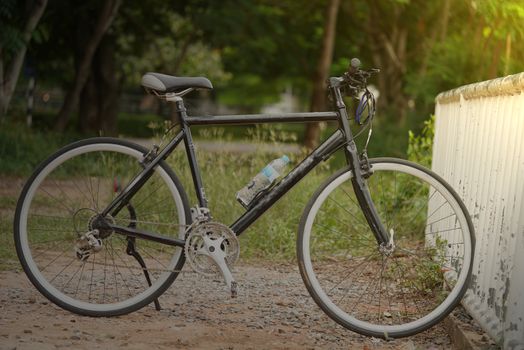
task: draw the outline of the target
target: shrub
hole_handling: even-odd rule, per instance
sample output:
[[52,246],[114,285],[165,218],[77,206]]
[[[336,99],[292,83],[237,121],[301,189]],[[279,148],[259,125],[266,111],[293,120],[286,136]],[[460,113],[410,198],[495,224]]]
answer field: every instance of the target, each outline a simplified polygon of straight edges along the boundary
[[409,141],[407,153],[408,159],[412,161],[420,164],[427,167],[431,167],[432,153],[432,147],[435,129],[435,119],[433,115],[429,119],[424,122],[424,127],[420,135],[415,135],[410,129],[409,134]]

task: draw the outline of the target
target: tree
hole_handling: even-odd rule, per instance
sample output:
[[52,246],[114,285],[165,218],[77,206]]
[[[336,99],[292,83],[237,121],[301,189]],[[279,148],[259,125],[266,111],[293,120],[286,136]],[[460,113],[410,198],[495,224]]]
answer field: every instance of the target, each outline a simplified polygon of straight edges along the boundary
[[[185,18],[170,9],[161,14],[166,23],[162,27],[162,35],[153,35],[145,42],[142,33],[137,33],[117,24],[117,29],[119,53],[116,58],[122,68],[122,75],[126,78],[125,81],[129,86],[139,87],[141,76],[146,72],[153,71],[178,76],[205,76],[213,82],[214,86],[219,85],[230,78],[230,74],[224,70],[219,52],[208,46],[200,30],[196,28],[189,18]],[[172,117],[174,122],[178,116],[173,103],[173,110]],[[145,95],[143,99],[153,99],[155,104],[158,100],[154,97]]]
[[4,0],[0,6],[0,112],[0,120],[2,120],[6,114],[14,91],[17,83],[31,37],[37,26],[47,5],[47,0],[26,1],[24,10],[20,9],[21,3],[11,0]]
[[116,45],[114,35],[106,35],[101,41],[92,60],[90,68],[89,77],[82,90],[79,101],[79,130],[84,133],[95,132],[101,132],[105,135],[117,135],[117,119],[119,100],[120,86],[120,82],[115,55],[115,49]]
[[311,78],[315,71],[316,61],[310,58],[318,55],[318,49],[321,43],[325,8],[325,0],[313,0],[305,2],[293,0],[226,0],[222,1],[202,0],[191,0],[179,12],[184,16],[190,18],[195,27],[201,30],[209,46],[216,48],[221,55],[225,70],[232,74],[227,86],[222,86],[217,92],[219,103],[230,105],[247,113],[256,112],[264,105],[278,101],[281,93],[289,86],[293,86],[293,93],[299,96],[307,105],[311,95]]
[[107,31],[112,23],[117,13],[122,0],[108,0],[103,2],[103,6],[99,14],[98,19],[94,28],[91,36],[86,43],[83,54],[77,66],[73,87],[67,93],[62,108],[58,114],[55,126],[55,130],[60,131],[64,130],[71,115],[78,104],[81,92],[89,78],[91,65],[96,51],[104,35]]
[[[325,82],[328,77],[333,57],[333,53],[337,16],[340,3],[340,0],[330,0],[327,7],[321,53],[318,61],[315,75],[313,81],[313,91],[311,99],[311,105],[310,110],[314,112],[326,110],[326,86]],[[320,123],[309,123],[306,128],[305,135],[305,146],[311,149],[315,147],[318,143],[320,138]]]

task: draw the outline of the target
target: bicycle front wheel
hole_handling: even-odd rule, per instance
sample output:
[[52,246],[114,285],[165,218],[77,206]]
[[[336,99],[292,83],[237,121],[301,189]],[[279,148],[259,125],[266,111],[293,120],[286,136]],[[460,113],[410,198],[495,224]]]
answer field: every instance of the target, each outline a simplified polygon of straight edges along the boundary
[[365,335],[384,338],[395,338],[413,335],[434,325],[445,317],[460,301],[466,290],[471,272],[474,248],[474,232],[472,223],[465,207],[453,189],[441,178],[429,170],[408,161],[390,158],[371,159],[373,173],[367,181],[373,201],[384,224],[392,238],[390,246],[379,247],[360,209],[351,184],[352,173],[348,169],[338,172],[325,182],[316,192],[303,213],[299,229],[297,248],[300,272],[308,290],[318,305],[333,319],[344,327]]
[[[135,144],[121,140],[108,138],[95,138],[77,142],[63,148],[41,164],[25,185],[18,203],[15,217],[14,234],[16,249],[23,268],[31,281],[42,294],[59,306],[74,313],[91,316],[113,316],[132,312],[152,302],[173,282],[184,263],[184,256],[181,248],[125,236],[106,229],[96,229],[95,222],[103,210],[113,199],[143,168],[140,162],[147,150]],[[112,223],[178,238],[184,238],[186,226],[191,221],[186,195],[178,179],[165,162],[161,162],[151,177],[118,214],[104,218]]]

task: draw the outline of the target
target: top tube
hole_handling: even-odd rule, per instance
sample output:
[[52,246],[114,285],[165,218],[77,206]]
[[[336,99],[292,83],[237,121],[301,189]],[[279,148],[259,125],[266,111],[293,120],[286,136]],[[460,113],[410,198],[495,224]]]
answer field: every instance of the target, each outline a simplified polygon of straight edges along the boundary
[[312,122],[335,121],[339,120],[339,114],[336,112],[328,111],[326,112],[289,113],[269,114],[259,114],[237,115],[204,116],[189,116],[185,117],[185,121],[189,126],[196,125],[240,125],[262,123],[277,123],[290,122],[303,123]]

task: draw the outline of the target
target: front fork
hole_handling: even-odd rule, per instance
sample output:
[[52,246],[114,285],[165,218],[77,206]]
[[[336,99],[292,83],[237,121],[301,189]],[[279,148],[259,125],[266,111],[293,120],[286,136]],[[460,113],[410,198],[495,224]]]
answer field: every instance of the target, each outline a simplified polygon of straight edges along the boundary
[[366,178],[370,176],[372,170],[367,159],[367,154],[364,153],[362,159],[358,154],[355,142],[352,139],[348,144],[345,150],[347,159],[352,173],[351,181],[353,189],[364,216],[376,239],[379,246],[382,247],[390,243],[390,236],[387,231],[382,222],[371,197],[367,183]]
[[342,79],[334,76],[327,81],[334,98],[334,104],[338,111],[340,118],[340,125],[345,134],[347,142],[345,149],[345,156],[353,175],[351,179],[352,185],[358,202],[369,226],[375,237],[380,248],[386,247],[390,243],[390,236],[383,224],[372,200],[367,184],[366,179],[372,173],[368,162],[366,153],[363,154],[364,158],[362,162],[358,153],[357,148],[350,129],[348,113],[341,93]]

